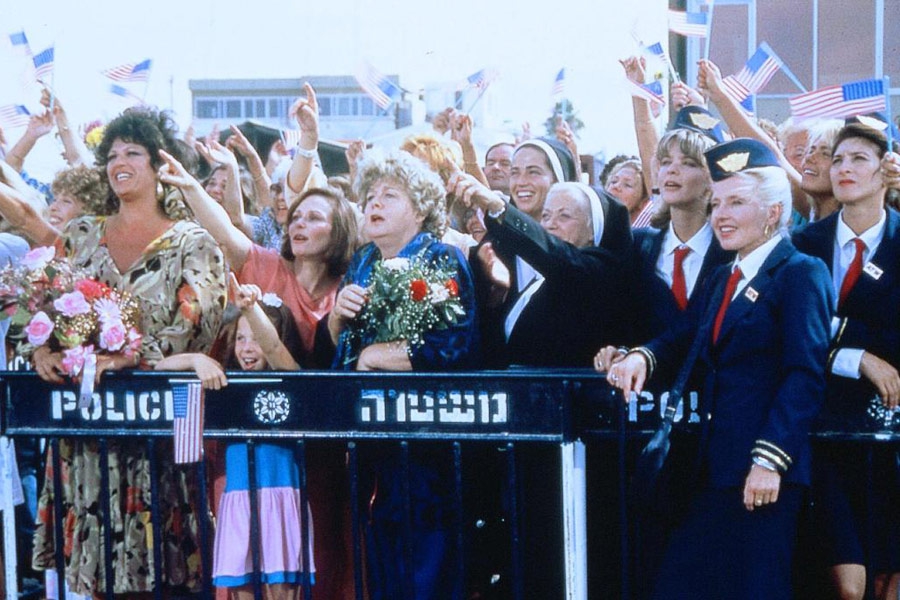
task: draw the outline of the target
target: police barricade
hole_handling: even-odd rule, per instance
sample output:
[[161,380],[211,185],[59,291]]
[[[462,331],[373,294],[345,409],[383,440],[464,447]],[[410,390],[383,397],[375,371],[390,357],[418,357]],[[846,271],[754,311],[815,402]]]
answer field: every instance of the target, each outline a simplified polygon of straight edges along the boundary
[[[479,498],[481,482],[504,495],[491,505],[502,510],[504,544],[482,550],[480,555],[508,566],[509,572],[485,572],[495,597],[534,598],[528,579],[548,579],[557,593],[545,597],[587,598],[584,446],[578,441],[576,423],[585,418],[584,410],[624,424],[625,414],[602,378],[590,370],[453,373],[232,372],[226,389],[206,393],[204,440],[248,441],[250,471],[254,471],[254,442],[292,441],[300,471],[302,506],[310,501],[305,490],[307,449],[322,441],[339,442],[346,453],[351,512],[354,597],[364,598],[363,543],[360,532],[365,502],[360,464],[369,448],[390,446],[405,473],[405,508],[410,509],[409,461],[421,447],[448,447],[453,534],[458,582],[472,581],[475,560],[470,557],[472,529],[486,526],[478,514],[468,514],[469,498]],[[187,373],[138,372],[106,374],[88,406],[81,408],[75,386],[54,386],[39,379],[34,373],[2,372],[3,434],[12,437],[43,437],[49,439],[54,462],[53,484],[60,489],[59,438],[96,438],[100,449],[100,512],[105,523],[111,510],[108,475],[108,443],[119,438],[147,445],[154,499],[158,491],[157,447],[173,443],[173,383],[186,380]],[[542,514],[543,507],[529,507],[529,490],[519,491],[537,481],[555,482],[553,515]],[[211,597],[211,522],[200,518],[204,597]],[[102,541],[105,589],[113,589],[111,528],[105,527]],[[260,598],[258,517],[251,520],[255,593]],[[411,564],[413,524],[408,512],[400,527],[406,564]],[[200,487],[199,507],[210,505],[203,460],[195,466]],[[494,471],[481,472],[484,446],[492,447],[491,460],[499,463],[500,484],[493,480]],[[538,515],[549,533],[547,541],[539,538],[541,527],[529,532],[522,512]],[[162,522],[156,501],[151,503],[152,540],[162,540]],[[162,543],[152,544],[154,581],[162,581]],[[62,497],[55,493],[55,540],[63,540]],[[405,598],[415,598],[413,575],[408,569],[403,587]],[[57,573],[64,573],[63,543],[56,543]],[[305,598],[316,598],[316,588],[307,577],[303,584]],[[64,577],[59,577],[57,597],[64,598]],[[541,561],[543,573],[535,573],[535,556]],[[456,585],[455,597],[464,597],[463,585]],[[254,477],[250,477],[251,509],[254,497]],[[162,586],[156,585],[155,597],[163,597]],[[559,579],[546,575],[557,570]]]
[[[579,408],[578,437],[586,443],[587,496],[589,509],[587,516],[589,546],[588,587],[590,599],[646,598],[652,590],[652,572],[661,558],[665,540],[659,533],[674,526],[681,511],[685,511],[699,474],[695,459],[703,414],[698,392],[688,392],[676,415],[669,458],[673,463],[675,476],[688,478],[682,486],[664,486],[659,496],[648,500],[635,497],[630,488],[630,478],[637,458],[649,438],[658,427],[669,400],[668,391],[657,396],[646,390],[625,404],[620,393],[607,390],[584,397],[586,404]],[[893,498],[900,496],[900,409],[892,410],[884,407],[878,396],[867,401],[867,409],[853,418],[829,415],[825,409],[814,424],[811,432],[814,457],[836,452],[841,455],[851,451],[857,456],[864,483],[859,486],[859,500],[867,507],[863,546],[870,558],[877,530],[884,525],[875,521],[873,503],[885,488]],[[811,600],[834,595],[826,569],[817,553],[821,544],[820,534],[810,516],[811,503],[807,503],[802,515],[795,569],[795,597],[799,600]],[[875,598],[874,577],[866,577],[866,598]],[[896,469],[882,469],[886,463],[895,465]],[[886,474],[893,477],[891,481],[879,481]],[[873,564],[868,564],[868,573],[874,573]]]

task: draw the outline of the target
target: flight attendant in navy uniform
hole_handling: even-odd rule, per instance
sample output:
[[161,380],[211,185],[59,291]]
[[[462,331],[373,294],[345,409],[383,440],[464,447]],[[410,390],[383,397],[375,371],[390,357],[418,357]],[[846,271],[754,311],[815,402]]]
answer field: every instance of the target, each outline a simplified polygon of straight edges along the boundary
[[[689,106],[678,112],[671,128],[656,145],[654,158],[658,168],[654,178],[659,190],[659,206],[650,227],[634,230],[634,242],[630,252],[626,301],[622,300],[628,320],[624,342],[629,346],[642,344],[661,334],[679,320],[687,312],[718,267],[732,260],[735,253],[722,250],[708,221],[711,181],[703,152],[725,140],[720,121],[698,106]],[[635,583],[638,597],[645,597],[670,534],[683,517],[693,490],[689,483],[695,476],[696,436],[684,435],[678,427],[673,435],[670,466],[656,497],[643,499],[634,512],[633,553],[641,575]],[[608,345],[595,354],[593,364],[598,371],[605,372],[613,358],[621,356],[621,352],[615,345]],[[657,376],[644,390],[659,402],[673,382],[668,376]],[[695,407],[699,380],[695,376],[685,388],[686,406]],[[613,344],[615,340],[605,339],[605,344]]]
[[753,140],[739,139],[713,147],[705,154],[713,182],[711,225],[723,249],[737,252],[734,264],[720,268],[691,317],[642,347],[635,348],[608,370],[608,382],[626,392],[640,390],[656,368],[676,370],[693,342],[700,345],[696,368],[702,373],[700,463],[703,471],[689,513],[667,548],[652,597],[671,599],[791,599],[791,571],[798,515],[811,470],[809,430],[823,400],[832,300],[830,277],[822,261],[799,253],[785,236],[791,212],[790,185],[775,156],[765,145]]
[[[794,242],[799,250],[822,259],[830,269],[832,285],[838,299],[832,351],[829,356],[824,423],[842,431],[859,429],[867,424],[866,412],[881,405],[890,410],[897,407],[900,393],[900,214],[885,207],[886,189],[883,170],[888,141],[882,131],[864,124],[864,118],[843,128],[835,138],[830,178],[841,210],[795,233]],[[849,444],[825,444],[815,449],[814,528],[838,598],[864,598],[867,584],[866,564],[874,565],[873,581],[876,598],[897,598],[897,573],[900,569],[900,494],[897,477],[896,448],[874,448],[872,459],[874,485],[868,486],[866,447]],[[873,532],[871,553],[867,541],[869,493],[871,497]]]

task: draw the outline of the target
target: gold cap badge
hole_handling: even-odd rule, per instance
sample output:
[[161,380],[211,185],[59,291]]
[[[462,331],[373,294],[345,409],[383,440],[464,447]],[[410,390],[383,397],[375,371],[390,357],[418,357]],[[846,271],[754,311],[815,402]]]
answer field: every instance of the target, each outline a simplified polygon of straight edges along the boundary
[[733,173],[742,170],[749,162],[750,152],[738,152],[727,155],[718,161],[717,160],[717,165],[725,172]]
[[692,123],[697,127],[708,130],[714,128],[719,124],[719,120],[705,113],[691,113],[689,116]]

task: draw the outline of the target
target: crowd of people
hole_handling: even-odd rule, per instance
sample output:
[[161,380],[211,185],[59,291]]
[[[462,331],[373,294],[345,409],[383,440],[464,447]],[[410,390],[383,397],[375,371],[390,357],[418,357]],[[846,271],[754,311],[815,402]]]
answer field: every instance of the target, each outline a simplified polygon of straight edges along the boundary
[[[900,482],[896,450],[876,450],[874,500],[865,501],[863,449],[812,450],[808,433],[817,417],[854,427],[876,402],[893,411],[900,403],[900,287],[898,283],[900,159],[897,126],[880,114],[772,125],[751,117],[724,92],[718,67],[702,59],[696,87],[673,84],[673,125],[659,136],[648,99],[632,99],[639,155],[611,159],[599,182],[583,171],[574,133],[561,121],[554,135],[498,143],[478,157],[469,116],[449,109],[434,117],[435,132],[411,137],[396,149],[374,149],[356,141],[347,148],[348,173],[326,176],[318,160],[319,116],[315,92],[309,85],[291,109],[300,131],[298,146],[288,149],[278,137],[252,140],[237,126],[196,140],[191,132],[179,138],[170,115],[149,107],[132,107],[103,126],[90,148],[74,134],[60,100],[44,93],[45,114],[33,116],[22,138],[4,152],[0,182],[0,214],[9,257],[20,257],[28,247],[54,246],[75,265],[110,287],[131,293],[140,306],[140,351],[99,353],[95,376],[121,369],[191,370],[208,390],[228,385],[227,370],[443,371],[535,367],[594,367],[629,399],[646,389],[661,394],[679,377],[699,395],[700,432],[675,481],[687,499],[683,511],[653,519],[643,595],[655,598],[790,598],[796,595],[794,567],[802,519],[813,520],[815,559],[823,589],[837,598],[862,598],[870,585],[879,598],[896,597],[900,575]],[[32,566],[55,570],[55,548],[65,546],[65,581],[74,595],[147,594],[161,584],[176,593],[195,593],[203,582],[199,523],[209,508],[198,505],[193,472],[173,463],[172,450],[159,447],[159,497],[152,496],[146,444],[124,441],[108,445],[114,590],[105,589],[99,444],[82,438],[59,441],[62,489],[53,489],[52,461],[48,459],[37,504]],[[319,598],[352,598],[355,588],[346,496],[339,491],[347,473],[341,448],[309,455],[308,514],[301,503],[301,477],[290,445],[257,443],[252,474],[245,443],[221,448],[225,484],[216,501],[212,581],[237,599],[253,595],[250,534],[251,506],[259,506],[260,576],[267,598],[297,598],[307,576]],[[491,597],[484,590],[461,589],[448,465],[426,451],[415,453],[404,470],[392,449],[366,462],[365,590],[371,600],[402,598],[411,580],[416,598]],[[553,522],[537,510],[523,529],[530,598],[560,597],[554,577],[540,577],[542,534]],[[32,146],[56,127],[67,165],[45,186],[23,171]],[[401,301],[381,314],[392,276],[413,268],[428,285],[408,289],[439,308],[418,314]],[[55,384],[67,383],[63,352],[49,342],[24,350],[39,377]],[[539,502],[548,489],[527,467],[520,481]],[[154,543],[148,525],[151,505],[161,512],[165,538]],[[628,78],[644,83],[643,58],[622,60]],[[152,544],[163,544],[163,581],[154,581]],[[63,504],[64,540],[54,539],[55,495]],[[398,533],[407,517],[414,525],[408,553]],[[870,545],[868,519],[878,522]]]

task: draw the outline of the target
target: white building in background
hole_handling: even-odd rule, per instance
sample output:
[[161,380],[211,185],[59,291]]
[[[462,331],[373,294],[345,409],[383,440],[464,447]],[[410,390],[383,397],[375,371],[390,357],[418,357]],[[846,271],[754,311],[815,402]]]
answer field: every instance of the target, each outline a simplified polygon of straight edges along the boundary
[[[192,99],[192,114],[197,131],[202,134],[218,124],[220,129],[249,120],[280,129],[296,129],[296,124],[289,116],[289,109],[296,99],[304,95],[303,84],[308,81],[316,90],[320,116],[320,134],[323,139],[348,140],[382,135],[411,124],[411,101],[405,98],[384,110],[380,109],[362,89],[353,76],[308,76],[295,79],[193,79],[188,81]],[[396,84],[400,85],[397,75],[388,77]]]

